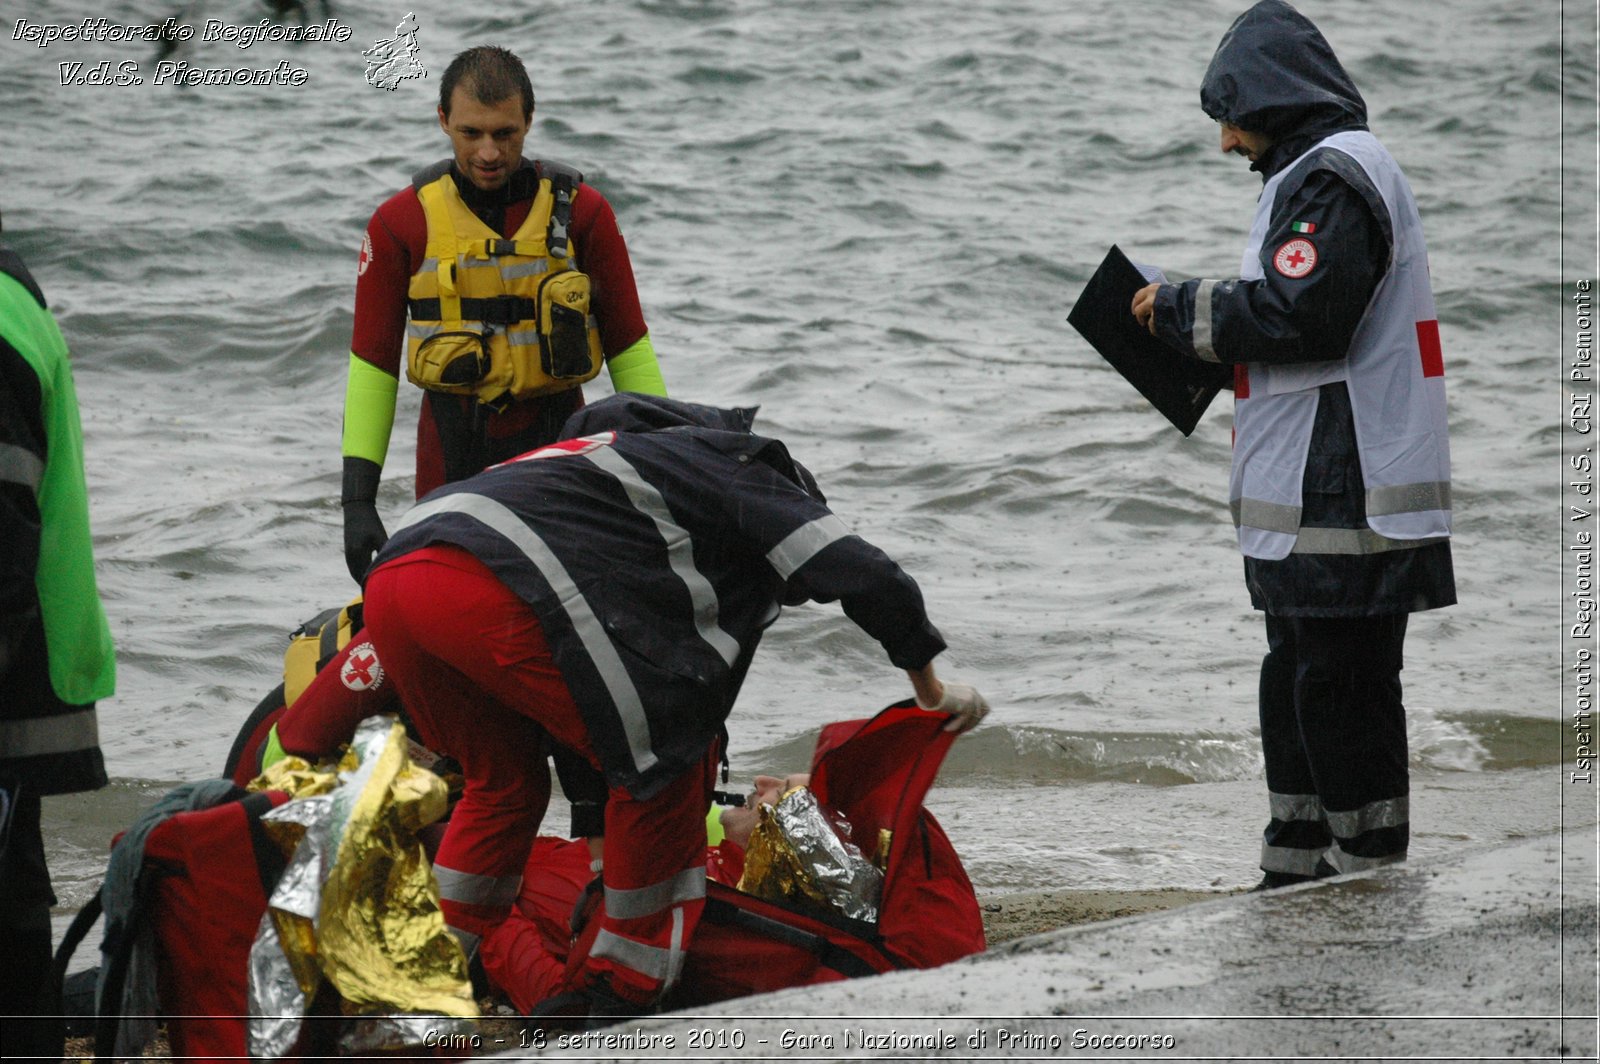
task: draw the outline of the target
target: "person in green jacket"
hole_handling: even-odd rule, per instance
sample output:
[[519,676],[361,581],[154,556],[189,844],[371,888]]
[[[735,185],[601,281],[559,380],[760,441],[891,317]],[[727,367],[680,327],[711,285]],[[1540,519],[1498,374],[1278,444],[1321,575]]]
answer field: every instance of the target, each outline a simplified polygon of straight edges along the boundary
[[79,417],[67,347],[38,286],[16,253],[0,245],[0,544],[0,719],[0,974],[0,1005],[6,1056],[60,1058],[64,1034],[50,982],[52,889],[43,846],[41,796],[99,789],[108,782],[98,739],[95,703],[114,692],[114,647],[95,583]]

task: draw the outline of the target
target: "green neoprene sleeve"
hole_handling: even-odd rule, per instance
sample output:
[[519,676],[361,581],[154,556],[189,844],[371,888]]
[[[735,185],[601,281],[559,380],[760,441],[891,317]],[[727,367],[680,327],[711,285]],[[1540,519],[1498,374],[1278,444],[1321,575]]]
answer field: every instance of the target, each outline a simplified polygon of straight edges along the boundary
[[264,771],[288,756],[280,741],[276,723],[270,729],[262,750],[260,769]]
[[386,457],[394,421],[399,380],[351,352],[344,408],[342,439],[342,456],[366,459],[382,466]]
[[639,340],[608,360],[609,373],[614,389],[618,392],[630,392],[666,396],[667,392],[656,355],[648,332]]
[[726,837],[720,818],[722,810],[720,806],[713,804],[706,818],[707,838],[708,846],[714,847],[720,844]]

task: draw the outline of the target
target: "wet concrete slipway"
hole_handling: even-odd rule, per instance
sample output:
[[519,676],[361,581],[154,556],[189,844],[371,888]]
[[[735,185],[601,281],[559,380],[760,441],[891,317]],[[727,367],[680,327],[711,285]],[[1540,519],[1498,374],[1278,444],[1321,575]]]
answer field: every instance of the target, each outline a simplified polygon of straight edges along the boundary
[[663,1016],[548,1041],[543,1055],[597,1060],[773,1058],[816,1061],[898,1058],[1006,1059],[1596,1060],[1596,846],[1593,826],[1436,860],[1264,894],[1236,894],[1178,909],[1083,926],[1019,940],[940,970],[890,975],[746,999],[722,1016]]

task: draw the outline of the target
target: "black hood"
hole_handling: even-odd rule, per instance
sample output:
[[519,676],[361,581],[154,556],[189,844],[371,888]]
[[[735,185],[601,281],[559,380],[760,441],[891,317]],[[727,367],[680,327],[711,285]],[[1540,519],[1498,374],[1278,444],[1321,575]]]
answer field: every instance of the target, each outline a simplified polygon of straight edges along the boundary
[[720,408],[641,393],[618,393],[582,407],[571,415],[563,425],[559,438],[566,441],[604,431],[647,432],[673,428],[692,427],[747,433],[751,431],[758,408]]
[[1202,109],[1212,118],[1279,141],[1290,138],[1321,137],[1342,129],[1366,129],[1367,111],[1361,95],[1317,27],[1284,0],[1261,0],[1238,18],[1222,38],[1204,76],[1200,92]]
[[756,435],[751,431],[759,408],[722,408],[640,393],[618,393],[578,409],[563,425],[559,439],[568,440],[607,431],[642,433],[688,429],[711,430],[708,436],[729,453],[739,453],[764,462],[795,483],[819,502],[826,504],[826,499],[809,470],[791,456],[781,441]]

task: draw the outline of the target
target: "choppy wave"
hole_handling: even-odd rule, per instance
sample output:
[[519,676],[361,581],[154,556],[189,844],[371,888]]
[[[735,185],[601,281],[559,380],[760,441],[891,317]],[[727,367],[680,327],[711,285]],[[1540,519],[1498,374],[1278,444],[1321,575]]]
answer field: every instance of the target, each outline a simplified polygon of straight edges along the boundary
[[[960,738],[951,749],[941,773],[942,784],[959,787],[995,784],[1009,789],[1019,785],[1053,787],[1115,782],[1163,787],[1260,779],[1262,771],[1259,734],[1074,731],[990,723]],[[1414,706],[1407,716],[1412,772],[1425,773],[1502,771],[1556,765],[1562,758],[1560,726],[1546,718],[1448,717]],[[779,775],[810,763],[810,738],[805,738],[754,751],[742,760]]]

